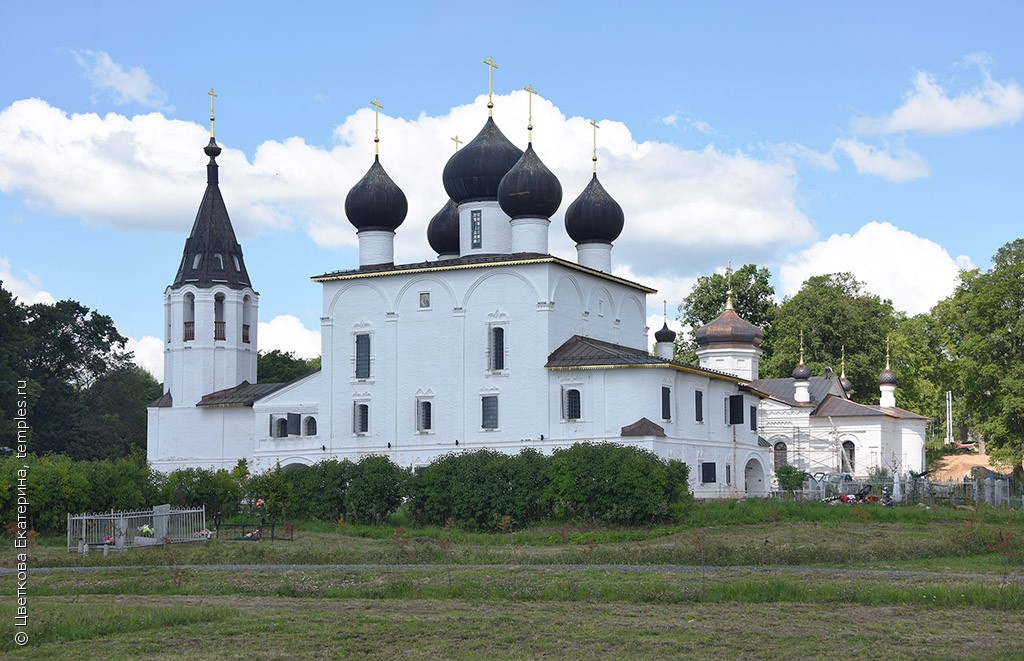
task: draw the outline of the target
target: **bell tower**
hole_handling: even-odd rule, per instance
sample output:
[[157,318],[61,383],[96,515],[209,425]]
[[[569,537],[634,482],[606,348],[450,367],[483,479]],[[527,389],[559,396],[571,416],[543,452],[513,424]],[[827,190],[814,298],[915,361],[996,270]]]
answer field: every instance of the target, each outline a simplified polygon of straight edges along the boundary
[[211,88],[211,137],[204,151],[210,159],[207,165],[208,183],[174,280],[164,293],[165,325],[165,369],[164,388],[174,407],[192,407],[207,393],[236,386],[243,381],[256,382],[258,306],[259,295],[252,287],[245,265],[241,247],[236,239],[220,189],[216,158],[222,151],[214,138],[214,92]]

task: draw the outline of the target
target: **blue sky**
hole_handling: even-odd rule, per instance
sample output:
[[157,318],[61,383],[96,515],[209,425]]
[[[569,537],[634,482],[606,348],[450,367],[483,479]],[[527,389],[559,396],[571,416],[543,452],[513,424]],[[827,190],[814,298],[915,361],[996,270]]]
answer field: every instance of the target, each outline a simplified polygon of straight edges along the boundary
[[486,118],[487,56],[495,58],[495,120],[510,139],[525,147],[526,84],[540,91],[534,102],[534,149],[561,180],[565,198],[550,232],[553,253],[575,257],[560,217],[590,176],[591,119],[599,120],[599,173],[606,188],[624,207],[627,225],[612,254],[616,272],[660,289],[650,300],[651,323],[659,325],[662,298],[673,308],[699,275],[752,261],[772,269],[779,297],[795,292],[808,275],[848,269],[911,315],[951,293],[959,266],[986,267],[998,247],[1021,236],[1024,87],[1023,4],[1018,2],[704,3],[394,3],[343,7],[341,3],[35,3],[6,3],[0,11],[0,276],[22,301],[73,298],[112,316],[146,365],[159,374],[163,289],[172,279],[204,188],[209,89],[216,88],[222,189],[261,301],[261,347],[316,352],[320,291],[308,276],[357,265],[355,234],[342,213],[345,194],[372,163],[373,97],[382,100],[381,161],[410,199],[410,212],[395,241],[398,262],[431,259],[424,226],[445,201],[440,175],[456,135],[468,142]]

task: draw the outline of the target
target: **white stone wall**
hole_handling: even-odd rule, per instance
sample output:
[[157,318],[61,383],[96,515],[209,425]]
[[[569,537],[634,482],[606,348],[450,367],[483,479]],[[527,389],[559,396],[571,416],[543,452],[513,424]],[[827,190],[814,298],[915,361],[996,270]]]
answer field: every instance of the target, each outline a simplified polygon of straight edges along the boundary
[[153,469],[166,472],[180,468],[191,467],[222,469],[231,469],[243,457],[252,465],[254,450],[252,431],[252,408],[239,406],[209,408],[185,407],[149,408],[148,414],[147,457]]

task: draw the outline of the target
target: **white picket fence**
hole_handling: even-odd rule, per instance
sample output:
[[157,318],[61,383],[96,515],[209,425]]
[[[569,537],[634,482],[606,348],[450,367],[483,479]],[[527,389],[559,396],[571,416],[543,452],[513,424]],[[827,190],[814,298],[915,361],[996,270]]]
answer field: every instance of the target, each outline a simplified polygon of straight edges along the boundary
[[103,513],[67,514],[67,539],[68,549],[83,552],[90,547],[108,547],[114,549],[123,549],[169,543],[199,541],[208,538],[209,532],[206,528],[205,507],[193,509],[171,509],[171,505],[160,505],[147,510],[113,511]]

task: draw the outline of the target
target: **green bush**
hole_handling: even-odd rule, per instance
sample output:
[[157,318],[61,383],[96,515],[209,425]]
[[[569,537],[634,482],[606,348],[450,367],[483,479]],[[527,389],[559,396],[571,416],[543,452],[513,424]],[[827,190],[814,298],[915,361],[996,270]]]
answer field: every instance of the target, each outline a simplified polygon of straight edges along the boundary
[[792,493],[803,488],[803,484],[809,477],[808,473],[799,469],[794,466],[786,464],[776,468],[776,476],[780,486],[784,491]]
[[170,504],[175,507],[194,507],[205,506],[207,513],[222,512],[224,516],[230,516],[237,512],[243,493],[242,486],[236,476],[224,469],[215,470],[198,468],[186,468],[176,470],[167,475],[161,490],[162,502]]
[[284,472],[284,478],[291,486],[291,498],[285,510],[286,516],[297,519],[328,521],[335,521],[345,514],[345,500],[349,483],[352,478],[354,465],[351,461],[324,460],[311,466],[295,466]]
[[345,497],[345,502],[347,517],[355,523],[368,523],[379,524],[384,522],[397,510],[403,499],[408,478],[408,472],[392,463],[388,458],[381,456],[369,456],[362,459],[352,467],[351,478]]
[[556,450],[552,455],[550,472],[551,478],[547,493],[554,515],[559,518],[626,524],[634,524],[668,520],[671,512],[684,515],[687,499],[681,493],[679,480],[683,472],[680,466],[672,466],[673,479],[670,485],[668,465],[651,452],[638,448],[607,443],[579,443],[565,449]]

